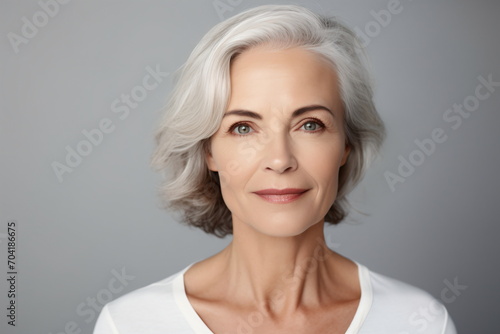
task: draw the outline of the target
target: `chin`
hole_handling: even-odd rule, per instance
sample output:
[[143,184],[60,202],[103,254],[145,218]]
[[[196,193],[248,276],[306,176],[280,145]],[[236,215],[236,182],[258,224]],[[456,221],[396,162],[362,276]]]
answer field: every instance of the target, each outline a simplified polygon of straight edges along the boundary
[[303,220],[296,217],[282,217],[270,220],[265,220],[265,225],[261,224],[253,224],[249,222],[247,224],[260,233],[264,235],[275,237],[293,237],[298,236],[302,234],[310,228],[323,220],[317,219],[312,221],[310,216],[306,218],[308,219]]

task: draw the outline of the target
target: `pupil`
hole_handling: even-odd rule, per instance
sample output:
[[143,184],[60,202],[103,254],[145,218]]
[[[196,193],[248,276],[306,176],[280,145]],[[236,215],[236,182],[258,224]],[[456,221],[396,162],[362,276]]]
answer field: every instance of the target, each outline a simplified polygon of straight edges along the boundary
[[314,130],[315,126],[315,124],[311,122],[307,122],[309,123],[306,123],[306,129],[309,130]]
[[244,125],[241,125],[239,129],[240,129],[240,133],[247,133],[248,131],[248,127]]

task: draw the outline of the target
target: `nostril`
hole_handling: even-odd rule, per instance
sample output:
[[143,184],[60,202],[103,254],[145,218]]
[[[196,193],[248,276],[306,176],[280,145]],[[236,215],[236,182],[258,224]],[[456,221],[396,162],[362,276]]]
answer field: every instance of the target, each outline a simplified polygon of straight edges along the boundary
[[285,173],[285,172],[295,170],[297,167],[297,162],[295,158],[291,156],[285,159],[274,159],[266,166],[266,170],[271,170],[280,174]]

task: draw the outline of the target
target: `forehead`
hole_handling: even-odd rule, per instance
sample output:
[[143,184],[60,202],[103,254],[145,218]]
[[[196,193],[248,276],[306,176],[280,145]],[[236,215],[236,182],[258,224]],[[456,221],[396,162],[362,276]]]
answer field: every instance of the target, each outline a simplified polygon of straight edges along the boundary
[[300,47],[295,47],[283,49],[277,48],[267,45],[260,45],[249,48],[233,59],[231,63],[231,75],[237,72],[240,74],[247,71],[261,74],[265,72],[273,72],[292,70],[298,75],[308,73],[312,75],[336,76],[336,73],[332,65],[325,58],[314,52]]
[[257,108],[266,105],[275,107],[284,106],[297,107],[298,104],[325,103],[338,110],[340,101],[337,75],[333,65],[321,56],[303,48],[298,47],[283,49],[276,49],[269,46],[257,46],[245,51],[236,57],[231,64],[231,91],[229,107],[244,107],[237,104],[253,105]]

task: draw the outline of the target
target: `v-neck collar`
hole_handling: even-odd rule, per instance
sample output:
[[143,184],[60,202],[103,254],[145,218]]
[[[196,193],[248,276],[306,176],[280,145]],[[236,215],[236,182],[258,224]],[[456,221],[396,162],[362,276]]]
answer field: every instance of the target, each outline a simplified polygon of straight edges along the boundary
[[[184,279],[184,274],[194,263],[191,264],[177,274],[173,281],[173,296],[181,312],[184,316],[186,321],[196,334],[214,334],[203,321],[199,315],[198,315],[189,301],[186,293]],[[365,319],[368,314],[372,304],[373,296],[369,273],[368,269],[364,266],[356,262],[355,262],[358,268],[358,274],[360,285],[361,295],[358,307],[354,316],[345,334],[354,334],[358,333],[362,326]]]

